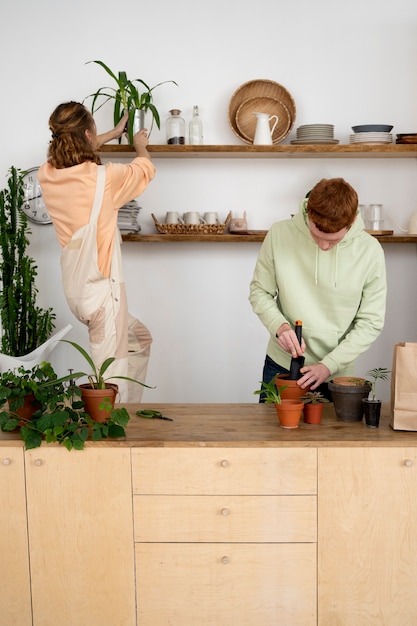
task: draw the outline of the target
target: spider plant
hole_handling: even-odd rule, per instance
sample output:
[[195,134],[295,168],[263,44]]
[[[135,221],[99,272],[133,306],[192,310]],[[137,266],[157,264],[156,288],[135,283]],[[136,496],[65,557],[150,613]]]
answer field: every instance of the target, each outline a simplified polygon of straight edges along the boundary
[[263,399],[265,403],[282,404],[281,392],[289,386],[285,385],[279,388],[275,385],[275,378],[268,383],[261,381],[261,389],[252,392],[256,395],[262,395]]
[[92,372],[74,372],[58,379],[54,383],[60,383],[68,381],[73,381],[79,378],[87,377],[90,385],[92,389],[105,389],[109,380],[118,379],[126,380],[130,382],[134,382],[148,388],[153,388],[153,387],[129,377],[113,375],[106,378],[105,374],[111,364],[115,361],[115,357],[109,357],[102,362],[101,366],[97,367],[89,354],[82,346],[75,342],[62,339],[61,341],[71,345],[83,356],[90,368]]

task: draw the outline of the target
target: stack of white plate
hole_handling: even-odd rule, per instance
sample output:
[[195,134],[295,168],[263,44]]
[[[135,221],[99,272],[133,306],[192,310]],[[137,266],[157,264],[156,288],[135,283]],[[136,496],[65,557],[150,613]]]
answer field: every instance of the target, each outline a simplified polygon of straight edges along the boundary
[[298,127],[296,132],[297,138],[291,141],[291,144],[297,144],[301,145],[310,144],[336,144],[340,142],[336,139],[334,139],[334,125],[328,124],[310,124],[304,125]]
[[118,227],[122,234],[125,233],[136,233],[140,231],[141,227],[137,220],[141,207],[137,204],[136,200],[132,200],[121,207],[118,212],[118,219],[117,221]]
[[383,132],[357,132],[350,135],[350,143],[358,143],[379,144],[392,143],[393,139],[391,133]]

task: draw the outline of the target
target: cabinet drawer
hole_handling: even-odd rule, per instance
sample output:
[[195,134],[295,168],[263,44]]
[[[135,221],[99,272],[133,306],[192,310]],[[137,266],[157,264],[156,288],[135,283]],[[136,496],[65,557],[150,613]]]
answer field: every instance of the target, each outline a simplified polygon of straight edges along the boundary
[[315,496],[134,496],[134,534],[136,542],[261,542],[316,542],[317,513]]
[[309,544],[136,544],[138,623],[142,626],[194,626],[198,624],[218,626],[270,626],[274,625],[299,626],[316,626],[316,545]]
[[148,494],[213,495],[217,494],[262,495],[309,495],[317,493],[317,453],[315,449],[305,448],[226,448],[132,448],[133,493],[138,494]]

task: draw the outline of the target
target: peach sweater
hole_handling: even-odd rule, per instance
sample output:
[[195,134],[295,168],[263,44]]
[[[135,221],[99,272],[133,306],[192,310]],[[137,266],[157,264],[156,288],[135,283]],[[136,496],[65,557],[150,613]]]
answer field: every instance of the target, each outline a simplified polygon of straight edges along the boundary
[[[69,168],[57,169],[46,162],[39,169],[38,176],[45,204],[51,217],[59,242],[63,248],[67,245],[75,232],[89,221],[96,185],[97,165],[89,161]],[[148,158],[138,157],[127,164],[106,163],[106,180],[104,197],[97,230],[98,261],[99,269],[104,276],[109,277],[115,232],[117,223],[117,213],[119,208],[142,193],[154,176],[155,170],[153,163]]]

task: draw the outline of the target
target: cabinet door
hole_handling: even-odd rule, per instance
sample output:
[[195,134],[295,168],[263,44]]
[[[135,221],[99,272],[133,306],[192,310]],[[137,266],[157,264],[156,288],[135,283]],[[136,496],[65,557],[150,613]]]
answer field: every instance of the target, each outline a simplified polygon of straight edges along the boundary
[[220,544],[136,544],[136,556],[138,575],[137,597],[138,609],[138,623],[142,626],[237,626],[316,626],[316,544]]
[[83,624],[90,626],[132,626],[135,622],[134,553],[133,538],[130,453],[129,448],[87,448],[82,451],[68,451],[61,447],[42,448],[26,452],[27,495],[34,626],[79,626]]
[[24,455],[23,448],[2,447],[0,455],[0,563],[1,581],[0,604],[0,624],[6,626],[32,626],[30,594],[30,587],[26,507],[24,476]]
[[318,567],[319,589],[318,604],[319,626],[380,626],[384,624],[391,626],[415,626],[417,622],[417,448],[367,448],[324,448],[319,450],[318,511]]

